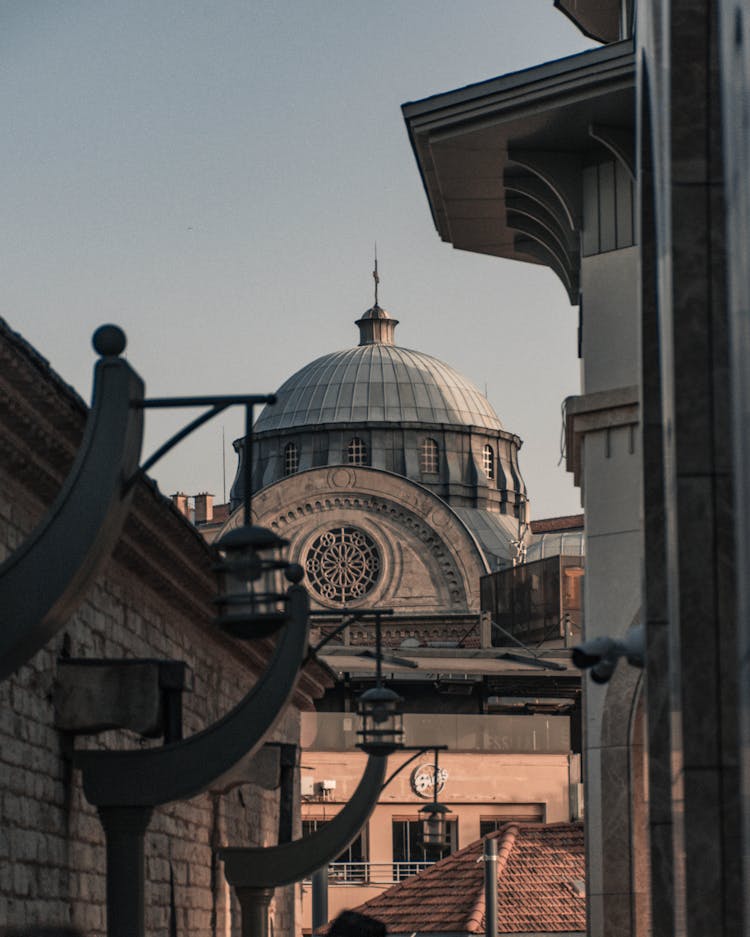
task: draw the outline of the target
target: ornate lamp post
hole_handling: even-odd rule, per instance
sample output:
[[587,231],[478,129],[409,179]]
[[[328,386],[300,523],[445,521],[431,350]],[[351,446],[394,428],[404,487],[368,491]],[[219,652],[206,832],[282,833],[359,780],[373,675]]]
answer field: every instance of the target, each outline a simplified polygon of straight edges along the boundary
[[[105,831],[107,851],[108,934],[112,937],[141,937],[144,932],[144,835],[154,807],[171,801],[190,798],[227,778],[235,767],[259,749],[292,696],[307,649],[308,603],[306,592],[297,584],[301,575],[299,567],[287,563],[279,553],[284,543],[270,533],[249,525],[250,505],[246,504],[245,526],[223,545],[220,557],[224,572],[242,585],[240,603],[225,586],[221,624],[241,637],[260,637],[280,628],[282,632],[265,674],[228,715],[207,729],[184,740],[178,738],[159,748],[123,751],[76,751],[73,759],[82,772],[86,798],[97,807]],[[92,407],[79,454],[61,494],[29,540],[0,567],[0,599],[4,611],[0,650],[0,678],[7,676],[38,650],[72,614],[92,579],[117,542],[127,513],[138,473],[144,408],[203,406],[209,408],[160,447],[141,467],[144,472],[192,431],[233,404],[245,405],[247,426],[251,429],[253,405],[276,401],[271,395],[145,399],[143,381],[120,356],[126,345],[124,333],[115,326],[103,326],[94,335],[94,347],[102,357],[96,366]],[[38,569],[48,571],[40,583]]]
[[[350,801],[334,818],[312,834],[302,839],[272,847],[229,847],[219,850],[219,856],[223,860],[226,879],[234,889],[242,909],[242,937],[268,937],[268,918],[267,909],[275,887],[296,882],[327,866],[353,841],[375,808],[383,787],[388,755],[402,748],[403,733],[401,699],[396,693],[382,686],[382,649],[381,616],[392,614],[391,610],[376,610],[372,612],[354,613],[357,618],[372,614],[375,618],[377,685],[360,696],[360,711],[362,725],[358,733],[362,740],[357,746],[369,755],[364,774]],[[317,651],[351,622],[347,619],[317,646]]]
[[434,751],[434,768],[433,799],[432,803],[421,808],[419,812],[420,816],[420,833],[422,846],[427,851],[441,851],[449,847],[447,814],[452,812],[445,805],[438,802],[439,773],[438,756],[438,747]]
[[0,608],[3,612],[0,633],[0,679],[6,679],[37,652],[63,627],[81,602],[91,581],[108,558],[118,539],[130,507],[133,487],[125,483],[137,472],[141,447],[143,416],[140,406],[144,392],[143,381],[120,355],[127,345],[124,333],[115,326],[102,326],[93,336],[93,345],[100,357],[95,366],[92,402],[80,449],[62,489],[36,529],[0,567]]
[[356,734],[361,738],[357,746],[370,755],[386,755],[403,746],[403,700],[398,694],[382,685],[382,641],[380,612],[375,611],[376,640],[376,686],[362,693],[358,700],[358,711],[361,721],[361,727]]
[[[226,787],[234,769],[259,749],[285,709],[307,657],[309,601],[300,584],[304,571],[283,559],[284,539],[251,524],[251,461],[245,464],[245,523],[217,543],[218,570],[223,576],[217,623],[239,639],[261,638],[279,630],[280,635],[265,673],[234,709],[213,725],[184,740],[178,736],[161,747],[136,750],[76,750],[74,756],[88,801],[97,807],[105,833],[107,861],[107,937],[144,937],[145,835],[154,807],[195,796],[212,787]],[[0,603],[5,611],[0,644],[0,680],[32,656],[67,620],[120,535],[138,474],[144,409],[204,406],[208,409],[163,444],[139,469],[144,472],[191,432],[233,404],[246,407],[246,438],[251,437],[253,405],[276,402],[272,395],[143,399],[143,381],[119,356],[125,347],[125,334],[115,326],[104,326],[95,333],[94,346],[102,357],[96,367],[93,401],[82,447],[63,491],[30,539],[0,567]],[[274,886],[298,880],[335,857],[351,842],[375,806],[382,786],[387,754],[400,746],[403,733],[400,697],[382,686],[380,618],[376,613],[377,685],[359,700],[363,721],[360,746],[370,755],[363,777],[348,806],[326,827],[304,840],[264,849],[223,849],[228,878],[243,902],[243,936],[258,928],[256,937],[267,933],[267,904]],[[54,571],[40,589],[37,576],[40,567]]]
[[216,568],[220,575],[222,584],[220,593],[216,600],[219,610],[217,623],[228,632],[239,638],[256,638],[265,637],[277,631],[286,620],[284,579],[299,584],[305,572],[296,564],[287,564],[282,553],[289,543],[266,528],[244,525],[230,531],[215,545],[219,558]]

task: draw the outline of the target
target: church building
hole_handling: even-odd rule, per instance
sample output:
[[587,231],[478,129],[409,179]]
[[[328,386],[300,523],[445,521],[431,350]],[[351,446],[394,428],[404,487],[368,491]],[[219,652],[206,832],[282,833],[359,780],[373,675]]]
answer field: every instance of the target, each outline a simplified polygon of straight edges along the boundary
[[[252,480],[256,520],[290,541],[290,557],[303,565],[314,608],[333,610],[391,606],[396,612],[461,615],[479,612],[479,576],[512,564],[527,533],[527,495],[517,461],[521,438],[505,429],[486,397],[452,367],[426,354],[397,346],[394,334],[398,322],[377,304],[357,319],[360,335],[357,347],[328,354],[302,367],[279,388],[277,404],[264,408],[254,427]],[[240,461],[231,496],[235,509],[243,500],[245,440],[235,442]],[[225,529],[240,521],[236,510]]]
[[[579,708],[580,677],[569,660],[571,615],[564,616],[559,601],[564,592],[563,563],[544,635],[531,650],[507,632],[517,627],[516,617],[498,615],[498,590],[486,584],[522,564],[527,550],[547,546],[531,573],[547,563],[551,540],[573,544],[574,556],[565,562],[581,571],[581,537],[551,531],[535,538],[531,531],[528,499],[518,460],[521,438],[505,428],[484,394],[451,366],[423,352],[399,347],[394,339],[398,322],[378,304],[376,271],[375,304],[358,319],[359,345],[318,358],[293,374],[277,391],[277,403],[264,409],[255,423],[252,441],[252,505],[255,522],[289,541],[289,558],[302,566],[315,617],[312,644],[327,642],[317,655],[332,671],[336,682],[301,720],[301,832],[310,833],[342,810],[360,779],[366,757],[357,747],[356,698],[375,683],[375,614],[380,613],[384,678],[403,699],[406,750],[389,758],[389,774],[405,768],[387,785],[368,825],[329,869],[329,917],[376,895],[442,857],[424,852],[419,835],[419,809],[432,799],[436,774],[430,745],[439,747],[438,795],[449,811],[449,853],[510,821],[546,823],[580,817]],[[248,440],[235,441],[239,464],[223,533],[241,522]],[[303,928],[312,925],[311,883],[301,884]],[[524,597],[537,594],[530,574]],[[420,746],[428,750],[407,764]]]

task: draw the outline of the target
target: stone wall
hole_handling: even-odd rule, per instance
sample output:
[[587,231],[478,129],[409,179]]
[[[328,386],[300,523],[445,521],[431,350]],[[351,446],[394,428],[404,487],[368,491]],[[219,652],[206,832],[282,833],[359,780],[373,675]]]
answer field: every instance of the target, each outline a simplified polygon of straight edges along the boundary
[[[54,695],[59,658],[149,658],[184,660],[192,672],[192,691],[183,695],[185,736],[213,723],[243,696],[263,668],[271,644],[242,645],[225,637],[213,626],[211,599],[214,589],[210,554],[202,539],[150,482],[139,482],[130,516],[114,554],[68,626],[0,688],[0,926],[71,925],[90,937],[106,933],[104,836],[96,811],[86,800],[70,758],[73,747],[133,747],[162,744],[119,730],[75,739],[55,728]],[[230,935],[239,933],[238,913],[215,854],[220,845],[270,845],[278,839],[278,794],[247,783],[225,794],[211,793],[156,809],[146,836],[146,925],[148,934]],[[8,556],[42,516],[72,461],[85,421],[85,407],[35,352],[0,322],[0,560]],[[322,689],[321,674],[316,671],[303,675],[294,700],[272,738],[296,743],[300,709],[308,709]],[[278,890],[272,910],[275,935],[291,935],[295,932],[293,888]]]

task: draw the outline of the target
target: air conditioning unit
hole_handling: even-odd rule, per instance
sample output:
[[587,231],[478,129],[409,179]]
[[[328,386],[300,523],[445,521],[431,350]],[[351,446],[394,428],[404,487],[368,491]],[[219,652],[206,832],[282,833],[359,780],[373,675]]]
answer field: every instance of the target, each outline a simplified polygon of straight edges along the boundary
[[336,789],[336,779],[325,779],[321,781],[321,791],[332,791]]
[[572,820],[582,820],[584,817],[584,784],[579,782],[571,784],[569,788],[570,804],[570,815]]
[[315,783],[314,778],[310,775],[301,776],[300,783],[300,792],[302,797],[313,797],[315,793]]

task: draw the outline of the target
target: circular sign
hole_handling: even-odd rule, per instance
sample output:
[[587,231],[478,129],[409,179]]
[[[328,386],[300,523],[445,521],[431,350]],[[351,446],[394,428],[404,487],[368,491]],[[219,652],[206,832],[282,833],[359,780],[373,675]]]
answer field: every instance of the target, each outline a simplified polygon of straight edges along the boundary
[[[435,767],[433,763],[425,763],[418,766],[412,771],[411,778],[411,786],[413,790],[417,795],[426,799],[431,799],[433,795],[435,776]],[[440,794],[443,790],[448,777],[448,772],[443,768],[439,767],[437,773],[437,793]]]

